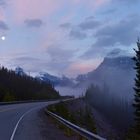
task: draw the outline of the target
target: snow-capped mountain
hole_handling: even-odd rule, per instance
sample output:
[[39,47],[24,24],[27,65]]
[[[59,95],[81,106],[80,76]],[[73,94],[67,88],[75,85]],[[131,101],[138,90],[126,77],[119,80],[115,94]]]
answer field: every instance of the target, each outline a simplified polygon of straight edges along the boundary
[[[122,56],[120,57],[108,57],[104,58],[103,62],[97,67],[97,69],[85,74],[78,75],[75,79],[69,78],[65,76],[60,77],[49,74],[45,72],[41,72],[35,77],[38,79],[45,82],[49,82],[53,84],[63,95],[68,94],[75,94],[79,95],[83,93],[84,94],[89,85],[93,83],[96,84],[97,84],[101,87],[103,87],[105,83],[107,85],[111,93],[118,96],[121,96],[121,98],[126,97],[126,96],[131,99],[133,90],[135,73],[134,68],[134,63],[131,57],[126,56]],[[17,74],[24,75],[25,73],[23,69],[19,67],[17,67],[15,71]]]
[[26,75],[26,74],[22,68],[20,67],[16,67],[15,69],[15,73],[22,76],[25,75]]
[[111,93],[118,96],[121,96],[121,98],[126,97],[130,98],[134,95],[132,94],[133,90],[135,74],[134,67],[134,63],[131,57],[124,56],[120,57],[116,57],[112,58],[110,57],[106,57],[96,70],[90,72],[84,75],[81,75],[77,77],[78,82],[79,82],[77,86],[80,88],[85,86],[87,87],[92,83],[97,84],[102,87],[103,87],[105,83],[108,87]]
[[37,75],[36,78],[41,80],[45,82],[49,82],[53,84],[55,86],[71,86],[75,83],[73,83],[73,79],[71,79],[65,76],[59,77],[52,75],[51,75],[47,73],[43,73],[45,72],[41,73],[43,72],[39,73],[38,77]]

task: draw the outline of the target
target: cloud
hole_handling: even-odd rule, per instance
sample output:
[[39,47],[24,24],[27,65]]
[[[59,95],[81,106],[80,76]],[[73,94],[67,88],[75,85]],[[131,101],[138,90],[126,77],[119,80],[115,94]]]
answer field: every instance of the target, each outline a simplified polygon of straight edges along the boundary
[[95,69],[96,69],[96,68],[99,64],[101,61],[96,59],[89,61],[82,61],[84,60],[80,61],[77,61],[70,64],[66,71],[66,74],[69,75],[77,76],[77,74],[81,74],[86,73]]
[[107,57],[112,57],[110,58],[114,57],[125,56],[130,56],[130,52],[129,54],[128,50],[123,50],[119,48],[116,48],[114,49],[107,54]]
[[27,56],[23,56],[25,57],[16,57],[11,59],[10,61],[12,61],[12,63],[10,67],[14,68],[18,66],[24,69],[26,72],[37,73],[39,72],[48,70],[48,61],[45,60],[45,59],[33,57]]
[[83,53],[80,57],[82,59],[87,60],[98,59],[96,58],[100,59],[105,57],[107,53],[108,54],[109,53],[107,49],[98,47],[96,47],[93,45],[91,45],[91,47]]
[[107,56],[110,57],[118,56],[121,52],[122,50],[118,48],[116,49],[114,49],[110,52],[109,52]]
[[38,19],[28,19],[24,21],[27,26],[30,27],[36,27],[37,28],[42,26],[43,24],[42,20]]
[[81,31],[76,29],[72,29],[69,34],[69,37],[73,39],[83,40],[83,39],[87,38],[87,37],[86,33],[85,33]]
[[28,18],[31,19],[38,19],[46,17],[48,17],[57,11],[62,5],[61,5],[63,0],[61,0],[58,2],[55,1],[57,0],[34,0],[36,1],[32,0],[14,0],[8,5],[12,12],[12,14],[11,12],[14,21],[19,24],[23,23],[24,20]]
[[35,75],[39,73],[40,72],[47,72],[51,74],[57,74],[59,70],[61,74],[61,72],[65,69],[63,68],[66,68],[66,63],[63,64],[59,63],[59,64],[55,62],[53,62],[49,59],[46,57],[43,58],[34,56],[33,57],[26,55],[24,56],[17,56],[10,58],[5,58],[2,62],[6,61],[5,64],[5,66],[9,66],[7,67],[14,69],[18,66],[24,69],[26,73],[27,72],[30,72],[31,74],[35,74]]
[[3,30],[9,30],[8,26],[5,22],[0,20],[0,29]]
[[62,28],[67,29],[69,29],[71,27],[71,23],[67,23],[69,22],[58,25]]
[[[85,67],[84,62],[79,64],[73,64],[73,61],[77,61],[77,59],[84,59],[80,58],[76,58],[85,51],[85,58],[94,58],[106,55],[111,49],[116,48],[117,45],[128,46],[134,42],[137,37],[136,33],[139,31],[137,23],[136,25],[138,19],[127,17],[119,22],[116,21],[122,16],[118,17],[111,17],[112,16],[107,14],[114,12],[112,8],[115,6],[113,5],[108,5],[105,7],[101,7],[104,6],[112,0],[72,0],[68,1],[64,0],[10,0],[11,2],[7,4],[6,11],[4,15],[7,19],[9,23],[11,31],[11,38],[9,35],[10,43],[12,40],[13,45],[11,46],[17,46],[13,40],[16,38],[17,41],[17,35],[21,33],[21,40],[18,42],[24,46],[19,48],[23,48],[29,51],[36,49],[41,50],[46,48],[43,46],[47,46],[46,56],[49,56],[49,59],[44,56],[38,56],[43,60],[37,60],[29,57],[23,58],[18,58],[19,64],[23,62],[29,66],[33,69],[37,68],[38,70],[46,68],[46,70],[54,71],[59,72],[66,72],[71,64],[71,70],[68,72],[70,73],[72,69],[76,74],[81,69],[83,72],[88,70],[88,63]],[[24,31],[24,26],[31,27],[36,27],[34,28],[42,27],[43,31],[37,32],[36,33],[32,32],[30,36],[28,32],[31,30]],[[108,9],[111,11],[106,11],[105,19],[104,18],[100,13],[104,11]],[[71,50],[70,48],[79,48],[80,45],[80,51]],[[43,26],[44,22],[47,22],[47,29]],[[123,6],[119,7],[117,4],[117,12]],[[17,26],[17,22],[21,22],[21,25]],[[94,15],[89,17],[84,20],[83,19],[90,15]],[[48,47],[52,44],[57,44],[54,46]],[[97,20],[94,16],[95,14],[98,18]],[[109,17],[111,21],[107,21]],[[32,66],[33,62],[36,65]],[[124,16],[127,12],[125,10]],[[62,45],[56,45],[61,43]],[[89,45],[92,47],[89,49]],[[95,13],[96,9],[98,11]],[[1,19],[3,21],[7,20]],[[103,22],[105,20],[108,22]],[[28,40],[28,45],[26,44]]]
[[6,1],[4,0],[0,0],[0,4],[1,6],[6,5]]
[[106,15],[113,14],[117,12],[117,8],[112,8],[107,10],[106,10],[100,13],[103,15]]
[[78,25],[82,30],[91,30],[95,29],[99,26],[101,25],[100,22],[92,18],[88,18],[88,21],[87,19],[83,22]]
[[140,29],[140,17],[137,15],[130,15],[132,16],[128,16],[124,19],[119,21],[118,23],[105,25],[105,26],[97,30],[96,34],[94,34],[95,42],[81,57],[85,59],[90,59],[98,57],[104,57],[108,54],[111,49],[116,48],[122,47],[125,49],[129,49],[130,46],[135,43],[138,35],[139,35]]
[[39,18],[50,17],[58,13],[64,9],[64,8],[70,12],[75,12],[81,8],[81,7],[87,9],[91,9],[89,10],[93,11],[97,10],[100,7],[109,2],[111,0],[72,0],[68,1],[64,0],[34,0],[12,0],[8,5],[12,12],[11,14],[13,18],[13,20],[17,23],[22,23],[25,19],[30,18],[34,19]]
[[[70,34],[68,34],[71,39],[75,39],[80,40],[86,39],[88,36],[88,32],[89,30],[92,31],[99,28],[101,24],[99,21],[95,20],[96,19],[92,16],[85,18],[85,20],[79,24],[75,25],[73,25],[70,23],[65,23],[60,25],[61,29],[62,28],[68,29],[69,33]],[[70,32],[69,30],[70,28]]]
[[81,0],[72,0],[78,3],[77,4],[81,3],[82,4],[84,5],[82,6],[87,6],[87,7],[92,9],[93,11],[106,4],[110,2],[112,0],[82,0],[82,3]]
[[18,57],[14,59],[25,63],[26,61],[26,63],[30,61],[34,62],[41,61],[40,59],[32,57],[26,56],[22,57]]
[[130,4],[134,4],[140,1],[138,0],[134,0],[136,1],[130,0],[112,0],[112,2],[118,2]]
[[64,50],[61,46],[57,45],[52,45],[54,46],[49,46],[46,51],[46,53],[50,56],[52,61],[55,62],[60,62],[67,61],[71,60],[75,53],[75,50],[65,49]]
[[48,47],[47,46],[46,55],[48,55],[50,60],[49,60],[47,65],[49,69],[55,71],[55,72],[60,74],[65,73],[66,69],[70,66],[68,65],[71,65],[73,57],[75,56],[75,52],[77,51],[69,49],[65,49],[60,45],[53,45]]
[[125,46],[133,44],[135,42],[140,30],[139,28],[140,26],[139,27],[140,23],[140,19],[139,16],[134,15],[132,16],[126,17],[126,18],[117,23],[111,25],[107,25],[100,29],[99,29],[94,37],[98,38],[97,39],[97,40],[94,45],[94,46],[103,47],[107,47],[112,46],[110,47],[117,45],[121,45]]

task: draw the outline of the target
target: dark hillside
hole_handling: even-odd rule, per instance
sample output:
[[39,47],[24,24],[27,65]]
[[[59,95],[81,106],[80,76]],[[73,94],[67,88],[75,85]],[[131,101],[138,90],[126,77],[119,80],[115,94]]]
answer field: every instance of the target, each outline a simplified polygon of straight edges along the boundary
[[0,67],[0,101],[9,101],[32,100],[41,100],[46,99],[59,98],[60,96],[59,94],[50,83],[47,83],[39,81],[36,79],[29,76],[25,75],[16,74],[15,71],[9,70],[3,67]]

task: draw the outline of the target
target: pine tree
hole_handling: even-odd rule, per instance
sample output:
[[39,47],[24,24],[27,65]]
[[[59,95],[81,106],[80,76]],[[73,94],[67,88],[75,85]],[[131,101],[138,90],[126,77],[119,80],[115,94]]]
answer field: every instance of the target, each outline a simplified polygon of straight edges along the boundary
[[134,130],[136,134],[140,135],[140,42],[138,38],[137,46],[137,50],[135,49],[134,48],[136,55],[133,59],[135,62],[135,68],[136,72],[135,85],[134,89],[135,91],[134,103],[133,104],[135,112],[134,111],[135,115],[135,125]]

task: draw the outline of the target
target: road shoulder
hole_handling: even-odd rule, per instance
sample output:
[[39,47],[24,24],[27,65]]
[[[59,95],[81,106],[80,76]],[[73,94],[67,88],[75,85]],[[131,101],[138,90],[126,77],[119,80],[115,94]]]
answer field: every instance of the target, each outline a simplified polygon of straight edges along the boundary
[[15,135],[14,140],[46,140],[77,140],[74,138],[72,138],[65,136],[65,134],[58,128],[56,126],[52,121],[45,113],[43,109],[37,109],[39,110],[35,110],[26,115],[24,119],[23,119],[19,125],[19,126]]

